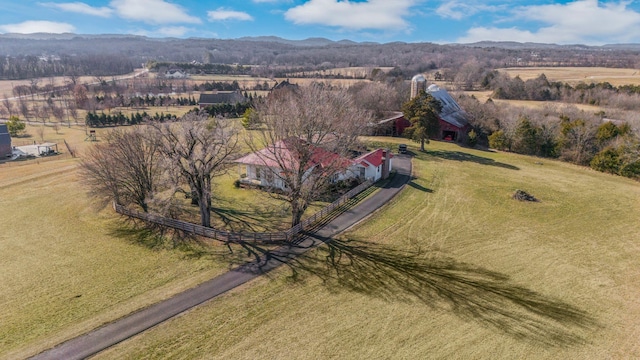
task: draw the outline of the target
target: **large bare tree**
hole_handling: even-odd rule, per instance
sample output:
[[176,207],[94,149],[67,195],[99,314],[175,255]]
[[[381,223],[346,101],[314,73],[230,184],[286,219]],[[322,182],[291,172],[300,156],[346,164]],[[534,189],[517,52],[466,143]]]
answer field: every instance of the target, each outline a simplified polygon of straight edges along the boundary
[[297,225],[310,204],[326,191],[327,185],[333,182],[335,174],[346,170],[350,162],[344,161],[356,144],[358,135],[362,133],[371,119],[370,114],[356,106],[347,91],[341,89],[333,90],[321,85],[314,85],[297,89],[284,89],[273,92],[265,101],[258,105],[257,112],[261,128],[250,133],[248,144],[270,175],[283,183],[284,191],[274,195],[284,198],[290,205],[292,214],[291,226]]
[[96,145],[88,150],[82,161],[81,166],[85,181],[89,184],[93,195],[104,200],[113,200],[121,204],[137,204],[143,211],[148,212],[148,202],[156,190],[160,174],[160,159],[159,144],[151,138],[145,128],[140,127],[129,131],[116,129],[108,133],[104,138],[104,142]]
[[230,120],[208,119],[207,113],[188,113],[179,121],[171,123],[153,123],[149,126],[155,131],[154,139],[156,138],[168,172],[176,176],[175,186],[185,183],[189,186],[191,195],[199,207],[202,226],[211,227],[210,215],[212,188],[212,177],[224,174],[237,153],[238,133],[237,129]]

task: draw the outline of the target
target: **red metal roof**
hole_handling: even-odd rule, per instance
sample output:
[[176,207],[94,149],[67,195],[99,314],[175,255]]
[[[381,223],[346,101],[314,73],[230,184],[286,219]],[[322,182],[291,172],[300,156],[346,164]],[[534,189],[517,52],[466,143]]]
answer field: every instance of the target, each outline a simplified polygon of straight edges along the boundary
[[[376,167],[380,166],[383,162],[383,157],[384,149],[377,149],[369,153],[363,155],[355,159],[354,162],[361,164],[366,167],[368,167],[367,163],[373,166]],[[393,155],[388,151],[389,156],[392,157]]]
[[[299,167],[299,157],[296,153],[299,146],[304,146],[304,141],[294,138],[290,138],[278,142],[257,152],[245,156],[235,161],[238,163],[250,165],[266,166],[276,168],[280,168],[284,165],[285,169],[295,169]],[[315,166],[320,165],[324,167],[337,167],[335,165],[347,167],[351,164],[351,161],[325,149],[312,145],[306,145],[312,149],[311,159],[306,165],[306,170]]]

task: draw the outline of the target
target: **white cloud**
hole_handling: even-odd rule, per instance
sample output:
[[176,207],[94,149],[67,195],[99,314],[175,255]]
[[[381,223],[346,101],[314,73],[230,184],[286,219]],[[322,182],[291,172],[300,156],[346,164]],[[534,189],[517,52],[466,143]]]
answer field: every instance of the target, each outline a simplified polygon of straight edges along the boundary
[[461,2],[457,0],[453,0],[451,1],[447,1],[443,3],[436,9],[436,13],[440,16],[446,18],[450,18],[456,20],[460,20],[467,17],[471,16],[479,12],[486,11],[496,11],[500,8],[496,6],[490,6],[469,1],[465,2]]
[[409,15],[409,9],[415,4],[417,0],[384,0],[352,1],[346,0],[342,1],[336,0],[311,0],[303,4],[293,7],[285,12],[285,18],[296,24],[316,24],[351,29],[405,30],[408,26],[404,18]]
[[20,33],[24,34],[41,33],[71,33],[75,32],[75,27],[70,24],[57,22],[45,21],[26,21],[21,23],[13,24],[0,25],[0,32],[9,33]]
[[112,0],[110,6],[115,9],[116,13],[122,18],[131,20],[140,21],[150,24],[162,24],[189,23],[198,24],[202,21],[197,17],[189,15],[183,7],[163,0]]
[[106,7],[101,7],[97,8],[81,2],[63,3],[53,3],[49,2],[47,3],[41,3],[40,5],[47,7],[59,9],[63,11],[78,13],[95,16],[104,17],[106,18],[111,16],[113,12],[113,9]]
[[253,17],[247,13],[223,8],[219,8],[214,11],[208,11],[207,15],[210,21],[224,21],[229,20],[248,21],[252,21]]
[[460,42],[475,42],[484,40],[553,43],[563,44],[580,43],[597,45],[605,43],[622,42],[638,42],[640,31],[640,13],[628,8],[629,2],[623,1],[600,4],[598,0],[577,0],[564,4],[560,4],[525,6],[515,9],[513,13],[516,21],[531,21],[540,22],[546,25],[532,30],[528,30],[521,27],[504,28],[490,27],[479,27],[471,28],[465,36],[456,41]]

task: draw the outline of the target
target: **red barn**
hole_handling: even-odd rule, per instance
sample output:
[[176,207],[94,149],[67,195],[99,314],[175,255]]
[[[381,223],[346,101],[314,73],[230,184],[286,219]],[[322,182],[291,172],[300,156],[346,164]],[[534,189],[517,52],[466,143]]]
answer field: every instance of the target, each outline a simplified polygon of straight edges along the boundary
[[471,130],[471,126],[469,125],[467,115],[464,111],[448,92],[434,84],[427,87],[427,93],[431,95],[441,102],[442,109],[439,115],[440,119],[440,132],[438,139],[449,141],[461,142],[466,140],[468,132]]

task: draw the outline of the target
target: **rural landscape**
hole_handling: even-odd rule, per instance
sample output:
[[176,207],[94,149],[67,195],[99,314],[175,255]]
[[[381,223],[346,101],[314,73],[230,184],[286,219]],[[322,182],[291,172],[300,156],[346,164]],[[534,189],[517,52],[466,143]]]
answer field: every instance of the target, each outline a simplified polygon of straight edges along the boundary
[[25,36],[0,34],[0,243],[0,359],[55,358],[54,351],[96,329],[101,330],[234,272],[252,278],[89,355],[96,359],[305,359],[309,358],[374,359],[439,358],[621,359],[640,358],[640,244],[640,48],[636,46],[583,46],[489,42],[466,44],[336,42],[320,38],[294,41],[271,37],[226,40],[36,34]]

